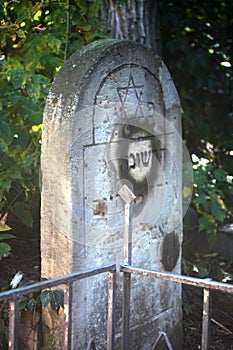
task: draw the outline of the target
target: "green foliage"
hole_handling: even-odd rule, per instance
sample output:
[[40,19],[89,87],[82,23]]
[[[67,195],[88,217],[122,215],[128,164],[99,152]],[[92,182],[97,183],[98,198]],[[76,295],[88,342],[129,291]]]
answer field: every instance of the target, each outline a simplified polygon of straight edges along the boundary
[[63,309],[64,307],[64,293],[62,290],[58,289],[47,289],[38,294],[31,294],[20,297],[19,303],[19,307],[20,311],[27,310],[31,312],[35,312],[39,307],[40,309],[41,302],[44,308],[50,306],[52,310],[54,310],[57,314],[62,306]]
[[[23,295],[19,297],[19,313],[20,319],[24,312],[30,312],[32,316],[32,324],[35,325],[38,321],[36,321],[36,313],[41,313],[41,307],[46,307],[50,306],[54,312],[59,313],[60,308],[64,308],[64,294],[63,290],[59,289],[48,289],[41,292],[35,293],[31,293],[27,295]],[[0,319],[5,322],[6,330],[6,338],[8,337],[9,327],[9,304],[5,301],[2,303],[0,303]]]
[[232,45],[232,21],[233,1],[218,1],[218,0],[202,2],[195,0],[182,1],[173,0],[168,2],[160,2],[161,18],[161,29],[163,49],[163,57],[170,70],[180,95],[183,112],[183,133],[187,147],[191,154],[195,154],[194,159],[194,192],[191,209],[189,211],[185,227],[188,231],[195,229],[207,233],[210,245],[214,241],[218,226],[232,219],[232,179],[229,174],[233,174],[232,159],[233,141],[232,137],[233,127],[232,108],[233,96]]
[[22,296],[19,299],[19,309],[20,311],[27,310],[33,312],[35,312],[38,305],[39,297],[35,298],[33,294],[28,295]]
[[56,289],[57,290],[52,289],[48,289],[48,290],[43,291],[40,296],[40,299],[44,307],[47,307],[49,304],[53,310],[57,313],[59,312],[60,307],[64,308],[64,294],[62,290]]
[[40,143],[43,110],[51,82],[60,66],[64,63],[65,59],[82,46],[98,38],[103,37],[102,28],[95,15],[101,5],[101,0],[96,1],[90,0],[84,1],[76,0],[64,2],[48,1],[39,2],[26,0],[1,2],[0,11],[1,20],[0,27],[1,46],[0,51],[0,111],[1,115],[0,122],[0,216],[9,211],[9,221],[13,227],[20,223],[33,229],[33,221],[39,221],[40,192],[39,187]]
[[224,222],[227,211],[224,201],[225,201],[225,193],[226,187],[233,195],[232,181],[232,177],[225,171],[219,168],[217,168],[214,162],[205,158],[200,158],[193,154],[192,157],[193,162],[194,178],[193,204],[199,216],[198,225],[198,230],[201,231],[205,230],[208,236],[209,243],[213,245],[215,236],[216,235],[218,226]]

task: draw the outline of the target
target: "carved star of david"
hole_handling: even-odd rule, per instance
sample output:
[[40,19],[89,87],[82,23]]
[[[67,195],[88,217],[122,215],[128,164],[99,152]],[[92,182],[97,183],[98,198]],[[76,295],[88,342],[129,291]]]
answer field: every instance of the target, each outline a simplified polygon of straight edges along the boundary
[[[143,92],[144,85],[136,85],[134,81],[134,79],[132,75],[130,75],[129,79],[128,84],[127,86],[119,87],[117,89],[118,95],[122,105],[122,110],[123,116],[127,118],[127,102],[131,106],[135,104],[135,109],[134,116],[136,117],[143,116],[143,113],[141,105],[141,100]],[[130,96],[133,92],[133,96],[136,98],[130,101]]]

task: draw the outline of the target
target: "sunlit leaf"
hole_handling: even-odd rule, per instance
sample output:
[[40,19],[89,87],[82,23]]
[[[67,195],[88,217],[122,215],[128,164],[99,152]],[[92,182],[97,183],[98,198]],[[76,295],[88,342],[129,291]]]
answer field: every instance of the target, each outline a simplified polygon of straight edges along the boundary
[[220,62],[220,65],[224,67],[230,68],[231,67],[231,63],[227,61],[224,61]]
[[42,14],[42,11],[40,10],[38,10],[33,17],[33,18],[35,21],[39,21]]
[[32,127],[32,131],[35,133],[39,132],[42,128],[42,124],[38,124],[40,125],[33,125]]
[[[0,221],[0,232],[6,231],[10,231],[12,228],[9,226],[5,224],[2,224]],[[2,238],[0,235],[0,239],[3,239],[5,238]],[[11,238],[13,237],[8,237]]]
[[8,81],[10,81],[16,89],[20,88],[23,84],[24,83],[27,76],[27,75],[26,71],[22,69],[19,69],[15,68],[17,69],[12,69],[7,71],[6,75],[8,79]]

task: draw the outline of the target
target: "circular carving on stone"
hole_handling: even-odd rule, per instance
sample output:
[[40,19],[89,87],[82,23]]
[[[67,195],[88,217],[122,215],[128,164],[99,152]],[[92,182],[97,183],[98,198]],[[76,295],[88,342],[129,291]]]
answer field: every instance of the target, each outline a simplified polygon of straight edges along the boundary
[[180,245],[178,235],[173,232],[166,235],[163,240],[162,247],[162,259],[161,259],[163,266],[166,271],[171,271],[175,268],[180,252]]

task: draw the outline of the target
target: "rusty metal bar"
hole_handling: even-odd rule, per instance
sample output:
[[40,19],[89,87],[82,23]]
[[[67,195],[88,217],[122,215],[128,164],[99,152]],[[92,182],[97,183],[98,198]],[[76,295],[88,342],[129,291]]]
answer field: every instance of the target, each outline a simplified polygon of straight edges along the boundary
[[202,350],[209,350],[210,346],[210,326],[211,314],[210,310],[211,294],[211,289],[218,290],[224,292],[233,293],[233,284],[227,284],[210,280],[212,279],[204,279],[168,273],[134,267],[127,264],[120,264],[120,270],[124,273],[132,273],[149,277],[154,277],[159,279],[191,285],[196,287],[203,288],[203,308],[202,331]]
[[107,331],[107,350],[114,350],[114,342],[115,338],[114,327],[114,320],[115,298],[116,278],[116,273],[115,271],[113,272],[108,272],[108,312]]
[[[118,193],[125,202],[125,220],[124,243],[124,263],[131,266],[132,254],[132,223],[133,209],[132,204],[136,198],[135,194],[134,194],[125,183],[120,189]],[[130,318],[130,302],[131,280],[131,273],[125,272],[123,274],[123,290],[122,313],[122,350],[129,350],[129,340]]]
[[202,328],[202,350],[209,350],[210,346],[210,328],[211,312],[210,308],[211,304],[211,292],[209,288],[204,288],[203,293],[203,309]]
[[18,312],[19,310],[18,303],[18,299],[14,300],[10,300],[9,305],[9,332],[8,349],[11,350],[18,350],[18,320],[19,316]]
[[[122,350],[129,350],[129,340],[130,318],[130,303],[131,281],[131,274],[126,272],[123,275],[123,290],[122,313]],[[132,257],[132,207],[130,203],[125,203],[125,224],[124,247],[124,263],[130,265]]]
[[130,319],[130,299],[131,279],[131,274],[129,273],[124,273],[123,276],[123,296],[122,305],[123,303],[122,310],[122,350],[128,350],[129,348],[129,339]]
[[193,277],[168,273],[164,272],[159,272],[154,270],[144,269],[132,266],[128,266],[127,264],[121,264],[120,266],[120,270],[121,272],[125,272],[132,273],[145,276],[158,278],[163,280],[167,280],[184,284],[192,285],[196,287],[213,289],[215,290],[219,290],[223,292],[233,293],[233,284],[228,284],[220,282],[209,280],[211,279],[204,279]]
[[126,203],[125,206],[125,224],[124,243],[124,263],[130,265],[131,265],[132,257],[132,206],[130,203]]
[[0,294],[0,301],[6,300],[15,299],[19,298],[21,295],[28,294],[32,292],[40,291],[40,290],[64,284],[68,284],[72,282],[90,277],[96,275],[110,271],[116,271],[116,264],[112,264],[110,265],[106,265],[101,267],[88,270],[84,272],[80,272],[74,273],[64,276],[47,280],[30,285],[11,290],[1,293]]
[[[75,273],[41,282],[0,293],[0,301],[10,300],[9,329],[9,342],[8,342],[10,350],[18,350],[18,317],[19,319],[18,310],[18,300],[20,296],[34,292],[40,291],[44,289],[54,287],[60,285],[69,285],[68,313],[68,333],[67,335],[68,349],[72,349],[72,325],[71,314],[72,308],[73,282],[93,276],[107,272],[116,273],[116,264],[110,264],[112,265],[107,265],[97,268],[92,269],[82,272]],[[92,349],[95,349],[95,343],[92,344]]]
[[[127,272],[123,274],[123,290],[122,313],[122,320],[123,318],[122,327],[122,350],[129,350],[129,340],[130,318],[130,303],[131,281],[131,274]],[[130,265],[132,257],[132,207],[130,203],[125,203],[125,224],[124,247],[124,263]]]
[[68,350],[71,350],[72,348],[72,312],[73,294],[73,282],[70,282],[68,286],[68,331],[67,329],[68,335]]

